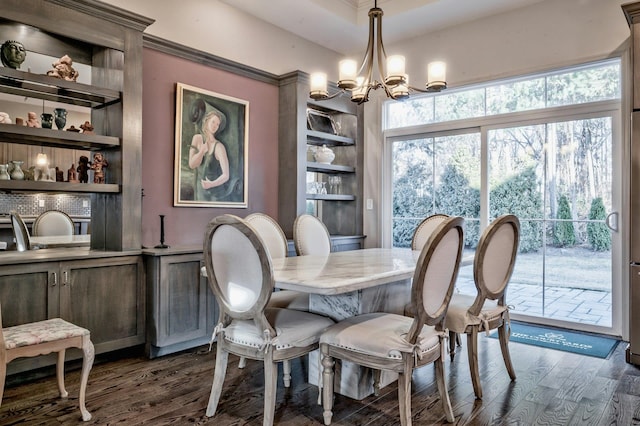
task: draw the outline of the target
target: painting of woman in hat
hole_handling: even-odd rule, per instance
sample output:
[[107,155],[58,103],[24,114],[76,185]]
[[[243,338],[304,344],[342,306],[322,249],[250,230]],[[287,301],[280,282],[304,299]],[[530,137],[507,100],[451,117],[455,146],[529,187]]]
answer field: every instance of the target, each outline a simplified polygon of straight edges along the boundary
[[205,102],[205,114],[201,121],[200,132],[194,135],[192,139],[189,154],[189,167],[195,170],[195,198],[202,200],[215,200],[225,193],[226,189],[224,184],[228,182],[230,177],[229,162],[225,145],[216,138],[216,133],[223,130],[226,125],[226,116],[219,110]]
[[223,207],[247,207],[247,174],[246,163],[248,143],[248,102],[178,83],[177,87],[176,132],[176,171],[174,183],[174,206]]

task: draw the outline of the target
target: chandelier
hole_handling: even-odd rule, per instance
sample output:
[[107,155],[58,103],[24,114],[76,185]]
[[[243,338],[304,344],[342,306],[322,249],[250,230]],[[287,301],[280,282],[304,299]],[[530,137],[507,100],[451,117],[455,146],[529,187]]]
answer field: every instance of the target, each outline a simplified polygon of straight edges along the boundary
[[[340,90],[330,96],[327,87],[327,74],[320,72],[312,74],[310,80],[310,97],[315,100],[321,100],[330,99],[348,91],[351,93],[351,101],[361,104],[368,101],[370,90],[384,89],[386,96],[396,100],[407,99],[410,93],[419,92],[438,92],[446,88],[446,63],[438,61],[429,63],[427,71],[427,82],[424,89],[417,88],[409,85],[409,77],[405,72],[405,56],[395,55],[387,57],[382,39],[382,22],[383,10],[377,7],[377,0],[375,0],[374,7],[369,10],[369,32],[367,48],[359,69],[356,61],[352,59],[345,59],[339,62],[339,78],[337,85]],[[380,80],[376,80],[373,75],[374,61],[374,51],[377,61],[377,68]],[[386,74],[383,65],[386,64]]]

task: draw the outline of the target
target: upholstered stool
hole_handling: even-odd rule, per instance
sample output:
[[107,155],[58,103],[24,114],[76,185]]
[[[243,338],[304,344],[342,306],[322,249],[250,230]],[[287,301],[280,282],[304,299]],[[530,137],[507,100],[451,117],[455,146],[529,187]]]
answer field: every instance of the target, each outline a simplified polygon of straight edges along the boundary
[[0,405],[2,400],[6,375],[7,364],[16,358],[37,356],[58,352],[56,374],[60,395],[63,399],[68,396],[64,383],[64,370],[65,352],[67,348],[80,348],[84,353],[80,383],[79,402],[80,409],[83,421],[89,421],[92,417],[85,406],[85,395],[89,373],[94,361],[94,347],[90,339],[90,331],[58,318],[37,322],[24,324],[6,328],[0,328]]

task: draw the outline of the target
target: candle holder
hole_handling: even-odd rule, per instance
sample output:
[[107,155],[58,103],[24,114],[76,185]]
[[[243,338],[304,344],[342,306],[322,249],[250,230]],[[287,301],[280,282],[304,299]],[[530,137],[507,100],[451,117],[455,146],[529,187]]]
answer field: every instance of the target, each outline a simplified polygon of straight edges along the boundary
[[160,244],[155,246],[155,248],[159,248],[163,249],[165,248],[169,248],[170,246],[165,244],[165,239],[164,241],[165,236],[164,231],[164,221],[165,215],[159,215],[160,219]]

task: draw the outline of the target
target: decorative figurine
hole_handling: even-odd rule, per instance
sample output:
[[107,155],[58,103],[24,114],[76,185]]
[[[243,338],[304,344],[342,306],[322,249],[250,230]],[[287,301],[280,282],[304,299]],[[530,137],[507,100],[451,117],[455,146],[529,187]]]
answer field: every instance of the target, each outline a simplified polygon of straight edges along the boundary
[[48,113],[42,113],[40,117],[41,119],[41,127],[44,128],[51,129],[52,127],[54,118],[52,114]]
[[80,129],[82,129],[84,134],[94,134],[94,128],[90,122],[89,121],[85,121],[85,123],[81,125],[80,124]]
[[65,55],[51,65],[55,68],[55,69],[47,71],[46,75],[49,76],[62,79],[69,81],[76,81],[79,75],[79,74],[72,66],[72,59],[67,55]]
[[15,120],[15,124],[19,126],[24,126],[24,119],[21,117],[17,117]]
[[60,170],[58,166],[55,167],[55,171],[56,179],[55,177],[56,182],[64,182],[64,172],[61,170]]
[[28,115],[26,123],[27,127],[41,128],[41,124],[39,120],[37,118],[37,114],[34,112],[28,112]]
[[87,183],[88,181],[89,161],[88,157],[84,156],[80,156],[79,160],[79,164],[77,168],[77,174],[79,182],[83,183]]
[[108,167],[108,161],[104,158],[103,154],[98,152],[94,154],[93,161],[90,168],[94,171],[94,184],[104,184],[105,182],[104,168]]
[[0,59],[3,65],[7,67],[15,69],[19,69],[20,65],[25,61],[26,55],[26,51],[24,47],[20,42],[13,40],[6,40],[0,47]]
[[12,121],[8,113],[2,112],[0,112],[0,123],[7,124],[12,124]]
[[67,172],[67,181],[71,183],[78,183],[77,174],[75,166],[76,165],[72,163],[71,167],[69,168]]
[[65,131],[78,133],[82,130],[78,128],[74,128],[76,127],[72,125],[67,129],[65,129],[67,130]]
[[54,121],[56,125],[56,126],[59,130],[63,130],[64,126],[66,125],[67,111],[66,109],[62,108],[55,108],[54,111]]

